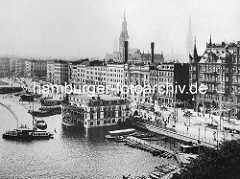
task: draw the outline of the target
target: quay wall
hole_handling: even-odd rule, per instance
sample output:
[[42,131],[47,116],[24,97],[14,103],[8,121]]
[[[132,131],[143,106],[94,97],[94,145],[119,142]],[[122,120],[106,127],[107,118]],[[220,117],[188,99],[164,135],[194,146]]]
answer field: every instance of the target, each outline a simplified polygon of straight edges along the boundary
[[20,92],[23,90],[21,87],[1,87],[0,85],[0,94],[6,94]]
[[201,145],[212,148],[215,148],[217,144],[215,144],[213,140],[202,140],[197,137],[194,135],[189,134],[188,136],[183,134],[166,129],[150,124],[149,124],[145,122],[138,122],[137,121],[136,126],[159,134],[172,138],[182,141],[187,142],[194,142],[198,143],[200,140]]
[[178,155],[178,152],[174,149],[173,148],[169,149],[159,145],[153,144],[144,140],[136,138],[137,137],[130,136],[126,138],[128,139],[127,140],[133,141],[138,143],[144,146],[155,149],[159,151],[164,151],[172,155],[173,157],[174,155],[174,157],[178,163],[179,167],[181,167],[183,162]]

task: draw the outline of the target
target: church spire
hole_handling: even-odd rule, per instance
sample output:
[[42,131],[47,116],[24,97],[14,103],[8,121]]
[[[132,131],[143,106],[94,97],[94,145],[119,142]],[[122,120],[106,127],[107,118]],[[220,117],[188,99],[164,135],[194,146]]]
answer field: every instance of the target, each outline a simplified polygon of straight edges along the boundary
[[126,14],[124,9],[124,22],[126,22]]
[[186,48],[186,53],[185,51],[186,55],[188,55],[193,53],[193,37],[192,32],[191,21],[191,17],[189,20],[188,32],[187,33]]
[[194,62],[198,62],[199,58],[196,45],[196,37],[194,37],[194,51],[193,54],[194,52],[193,57]]
[[119,39],[119,51],[121,56],[123,56],[124,50],[124,42],[127,41],[128,41],[129,37],[127,29],[126,13],[124,10],[124,19],[122,23],[122,28]]
[[127,27],[126,14],[124,10],[124,21],[122,23],[122,28],[120,36],[120,38],[125,38],[127,41],[129,37],[128,34]]

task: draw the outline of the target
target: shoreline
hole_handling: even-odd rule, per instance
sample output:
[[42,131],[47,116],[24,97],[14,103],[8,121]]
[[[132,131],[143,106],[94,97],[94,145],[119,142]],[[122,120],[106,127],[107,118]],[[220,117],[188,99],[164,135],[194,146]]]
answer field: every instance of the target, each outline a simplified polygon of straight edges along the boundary
[[10,100],[13,98],[9,98],[5,96],[7,95],[0,95],[0,98],[2,98],[0,104],[8,110],[13,116],[17,121],[17,125],[19,128],[19,125],[25,125],[29,127],[32,127],[32,117],[28,112],[28,108],[27,110],[26,106],[20,104],[13,100]]

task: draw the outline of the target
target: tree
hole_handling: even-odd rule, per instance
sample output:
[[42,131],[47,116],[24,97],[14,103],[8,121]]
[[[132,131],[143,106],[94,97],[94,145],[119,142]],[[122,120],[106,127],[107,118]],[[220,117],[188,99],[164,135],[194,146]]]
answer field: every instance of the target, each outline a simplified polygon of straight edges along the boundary
[[202,152],[196,159],[192,159],[189,164],[186,165],[182,170],[180,174],[176,174],[171,178],[176,179],[227,179],[235,179],[240,178],[240,140],[234,140],[230,141],[226,141],[221,144],[219,150],[205,148]]

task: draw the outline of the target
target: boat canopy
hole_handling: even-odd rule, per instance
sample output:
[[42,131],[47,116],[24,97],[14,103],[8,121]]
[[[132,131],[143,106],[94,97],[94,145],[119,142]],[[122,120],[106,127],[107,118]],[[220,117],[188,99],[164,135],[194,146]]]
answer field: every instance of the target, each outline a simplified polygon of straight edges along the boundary
[[135,131],[135,129],[131,128],[130,129],[126,129],[120,130],[109,131],[110,134],[112,135],[116,134],[114,135],[119,134],[124,134],[131,133]]

